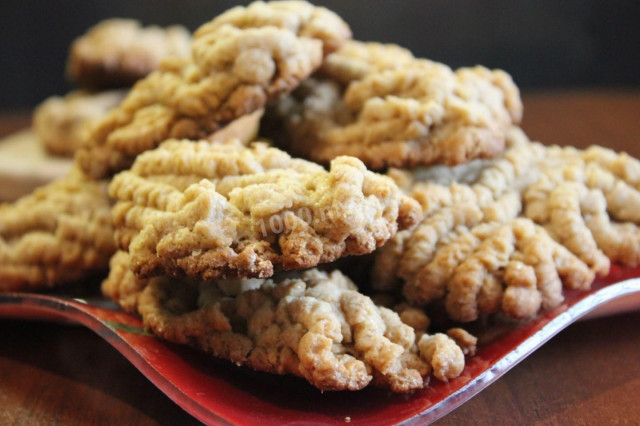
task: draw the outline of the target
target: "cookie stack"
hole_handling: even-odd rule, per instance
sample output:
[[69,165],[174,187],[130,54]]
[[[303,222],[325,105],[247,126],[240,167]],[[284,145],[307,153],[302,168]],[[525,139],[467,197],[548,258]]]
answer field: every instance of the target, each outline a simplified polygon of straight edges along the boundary
[[[229,10],[194,32],[190,56],[165,60],[89,130],[70,176],[0,209],[0,286],[3,290],[52,286],[84,278],[109,263],[110,272],[102,292],[127,311],[141,316],[146,328],[165,340],[189,345],[255,370],[300,376],[322,390],[359,390],[371,384],[402,393],[425,387],[430,376],[446,381],[459,375],[475,349],[477,339],[458,326],[488,315],[524,320],[562,303],[564,288],[586,290],[597,276],[607,274],[611,261],[631,266],[640,260],[639,208],[640,162],[599,147],[584,150],[544,146],[530,141],[518,126],[523,110],[517,87],[506,72],[481,67],[456,69],[418,57],[398,46],[352,41],[349,26],[331,11],[302,2],[258,2]],[[366,273],[359,289],[350,278],[346,258]],[[438,321],[441,333],[430,331],[430,312],[443,312],[447,319]],[[55,255],[38,248],[41,237],[51,246],[71,247]],[[256,132],[272,142],[254,142]],[[266,110],[257,130],[257,117]]]
[[46,151],[53,155],[72,157],[82,144],[90,127],[109,111],[119,104],[133,84],[155,70],[164,59],[174,56],[185,57],[190,54],[190,34],[182,25],[163,28],[153,26],[142,27],[139,22],[129,19],[110,19],[101,22],[88,30],[86,34],[75,40],[71,47],[67,65],[67,76],[78,89],[63,97],[53,96],[44,101],[35,111],[33,119],[35,132]]

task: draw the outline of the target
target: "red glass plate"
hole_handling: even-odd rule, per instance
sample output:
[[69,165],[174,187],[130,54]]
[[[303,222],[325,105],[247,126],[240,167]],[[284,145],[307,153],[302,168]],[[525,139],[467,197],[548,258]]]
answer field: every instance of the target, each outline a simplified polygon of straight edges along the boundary
[[[609,276],[596,282],[590,292],[566,291],[564,304],[526,324],[500,330],[489,342],[480,345],[476,356],[469,360],[462,375],[446,384],[434,379],[427,389],[408,395],[396,395],[380,389],[369,388],[356,392],[321,392],[300,379],[259,373],[218,360],[189,348],[168,344],[146,333],[138,318],[104,306],[97,302],[52,296],[17,293],[0,294],[0,316],[16,318],[58,320],[75,322],[90,328],[110,343],[141,371],[149,380],[186,411],[207,424],[243,424],[259,422],[264,425],[295,424],[367,424],[426,423],[436,420],[472,397],[510,369],[558,332],[594,308],[614,299],[625,302],[606,306],[600,314],[640,308],[640,279],[612,285],[621,281],[640,276],[640,268],[626,269],[614,267]],[[635,297],[619,298],[631,294]]]

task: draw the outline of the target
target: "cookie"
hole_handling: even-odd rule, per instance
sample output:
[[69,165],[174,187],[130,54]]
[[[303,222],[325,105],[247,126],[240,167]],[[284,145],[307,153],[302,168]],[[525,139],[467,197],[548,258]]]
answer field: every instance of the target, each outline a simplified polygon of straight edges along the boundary
[[[607,275],[611,261],[626,266],[636,266],[640,259],[639,207],[640,195],[636,170],[640,170],[640,161],[596,146],[583,151],[573,148],[548,147],[529,141],[522,131],[514,128],[508,133],[508,148],[500,158],[487,162],[457,166],[461,169],[444,173],[442,168],[420,173],[395,170],[388,173],[421,204],[425,217],[417,226],[397,234],[377,252],[372,277],[375,288],[389,291],[400,284],[407,299],[418,306],[442,300],[450,316],[457,321],[472,321],[482,314],[500,312],[515,318],[528,318],[542,309],[551,309],[563,302],[562,288],[586,290],[596,277]],[[419,175],[437,179],[464,177],[465,182],[440,182],[414,180]]]
[[111,207],[106,190],[106,183],[87,180],[75,169],[66,177],[38,189],[13,203],[0,205],[0,291],[18,291],[48,288],[84,279],[107,268],[109,259],[115,250],[114,234],[110,211]]
[[257,143],[248,148],[236,141],[215,144],[190,141],[167,141],[158,148],[140,155],[131,169],[115,176],[110,186],[110,195],[118,201],[113,210],[118,245],[131,253],[131,266],[135,273],[143,277],[161,274],[211,280],[232,277],[269,277],[277,270],[307,268],[345,256],[370,253],[394,235],[398,229],[406,228],[419,220],[420,208],[414,200],[402,194],[390,178],[368,171],[360,161],[351,157],[340,157],[334,160],[329,171],[314,163],[290,157],[286,152]]
[[170,138],[202,139],[235,119],[255,111],[293,89],[319,67],[324,54],[330,52],[350,37],[349,28],[338,16],[323,8],[318,8],[304,2],[282,2],[264,3],[258,2],[245,7],[233,8],[197,30],[192,41],[192,56],[186,59],[165,60],[158,70],[136,84],[122,104],[97,125],[89,136],[89,145],[78,153],[76,160],[87,174],[96,178],[106,177],[129,167],[137,155]]
[[102,281],[101,290],[104,296],[115,302],[126,312],[136,314],[138,310],[139,296],[147,285],[148,280],[137,278],[129,268],[129,253],[119,250],[111,257],[109,264],[109,275]]
[[365,42],[353,40],[349,40],[339,49],[327,57],[317,73],[322,76],[337,82],[345,86],[354,81],[360,80],[369,74],[403,67],[415,62],[415,58],[409,50],[394,44],[385,44],[374,42]]
[[190,33],[186,28],[177,25],[164,28],[153,26],[143,27],[138,21],[130,19],[108,19],[97,24],[72,43],[67,64],[67,75],[77,86],[92,90],[100,90],[129,87],[155,70],[163,60],[169,57],[188,57],[190,53]]
[[[616,155],[613,151],[599,147],[593,147],[585,151],[569,148],[551,147],[548,151],[551,159],[536,182],[529,186],[523,194],[525,205],[524,214],[545,227],[552,236],[574,253],[592,269],[602,275],[608,273],[610,261],[634,268],[640,261],[640,193],[635,176],[628,176],[627,172],[639,167],[640,162],[624,154]],[[623,163],[629,166],[625,171],[611,164],[603,164],[599,157],[615,156],[618,164]]]
[[507,130],[522,119],[522,106],[518,90],[508,74],[499,70],[489,70],[483,67],[463,68],[454,71],[445,65],[427,60],[405,58],[408,62],[387,70],[375,60],[369,67],[356,65],[347,79],[363,74],[363,78],[352,80],[346,87],[335,79],[317,77],[307,81],[298,89],[275,105],[269,112],[271,119],[281,123],[271,137],[293,154],[326,164],[338,155],[350,155],[361,159],[369,168],[378,169],[389,167],[412,167],[436,164],[455,165],[465,163],[476,158],[491,158],[503,152]]
[[[113,297],[116,283],[122,288],[138,289],[136,303],[127,306],[138,311],[146,328],[162,338],[176,343],[192,345],[213,355],[261,371],[277,374],[290,374],[302,377],[321,390],[359,390],[370,384],[387,388],[395,392],[406,392],[424,387],[430,372],[443,381],[459,376],[464,366],[464,354],[454,340],[443,334],[423,335],[417,339],[413,329],[402,322],[398,314],[386,308],[376,306],[370,298],[358,292],[354,284],[338,271],[326,272],[313,269],[272,279],[230,280],[213,282],[171,279],[165,276],[146,280],[135,277],[130,270],[124,278],[119,276],[109,281],[107,295]],[[126,272],[126,260],[119,256],[111,265],[118,262]],[[116,299],[121,302],[134,299],[122,298],[122,289]]]
[[323,7],[315,6],[305,1],[274,1],[268,2],[256,1],[246,6],[237,6],[227,11],[210,22],[200,27],[195,34],[196,38],[208,34],[212,34],[222,27],[230,26],[242,29],[251,28],[258,28],[270,26],[288,30],[302,38],[317,40],[322,42],[323,55],[327,55],[339,49],[351,36],[351,31],[348,25],[335,13]]
[[94,93],[79,91],[69,93],[63,97],[50,97],[36,108],[33,118],[33,123],[36,134],[44,147],[50,154],[64,156],[73,156],[83,143],[91,126],[108,112],[119,104],[127,93],[123,91],[110,91]]

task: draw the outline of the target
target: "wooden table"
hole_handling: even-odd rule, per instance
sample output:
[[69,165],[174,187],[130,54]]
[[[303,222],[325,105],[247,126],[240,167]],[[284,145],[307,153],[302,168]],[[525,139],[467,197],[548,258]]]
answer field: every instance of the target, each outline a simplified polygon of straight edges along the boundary
[[[87,424],[193,424],[198,423],[168,399],[112,348],[91,332],[79,327],[5,320],[0,320],[0,424],[32,423]],[[534,423],[611,424],[640,423],[640,312],[574,324],[472,400],[441,420],[438,424]],[[525,93],[525,120],[523,126],[532,138],[545,142],[581,146],[599,144],[626,151],[640,158],[640,92],[566,92]],[[29,124],[25,114],[4,115],[0,116],[0,137]]]

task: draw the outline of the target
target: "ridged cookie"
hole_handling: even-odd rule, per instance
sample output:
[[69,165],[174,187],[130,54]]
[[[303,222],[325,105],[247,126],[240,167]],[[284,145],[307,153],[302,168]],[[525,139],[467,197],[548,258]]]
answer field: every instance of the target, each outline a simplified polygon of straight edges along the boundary
[[[445,381],[458,376],[464,367],[464,354],[454,339],[442,334],[424,334],[418,338],[412,328],[402,322],[398,314],[386,308],[376,306],[370,298],[358,292],[354,284],[338,271],[324,272],[314,269],[273,279],[231,280],[216,282],[203,282],[157,277],[146,280],[138,278],[126,269],[126,253],[120,252],[112,261],[112,276],[103,285],[103,291],[130,311],[137,311],[141,316],[145,327],[160,337],[176,343],[192,345],[213,355],[259,371],[300,376],[321,390],[359,390],[370,384],[388,388],[394,392],[406,392],[424,387],[430,374]],[[454,336],[468,349],[474,345],[474,337],[458,331]]]
[[92,90],[99,90],[128,87],[158,68],[159,64],[168,57],[188,57],[190,53],[190,33],[186,28],[177,25],[165,28],[154,26],[144,27],[137,21],[130,19],[109,19],[100,22],[74,41],[71,47],[67,64],[67,72],[71,80],[80,87]]
[[131,267],[140,277],[165,274],[203,279],[216,279],[226,277],[270,277],[275,271],[310,267],[335,260],[343,256],[370,253],[394,235],[398,229],[403,229],[418,221],[420,214],[418,204],[400,191],[390,178],[368,171],[360,161],[351,157],[340,157],[334,160],[329,171],[314,163],[291,157],[282,151],[258,142],[249,148],[237,142],[217,143],[186,141],[167,141],[157,149],[140,155],[131,169],[116,176],[110,186],[110,193],[117,201],[113,211],[119,246],[131,253]]
[[0,205],[0,291],[32,290],[46,288],[84,279],[107,268],[109,259],[115,250],[114,233],[110,212],[111,207],[107,192],[106,183],[87,180],[75,169],[70,175],[41,188],[13,203]]
[[[562,288],[588,289],[596,275],[607,275],[611,261],[627,266],[636,266],[640,260],[640,193],[636,171],[640,170],[640,161],[597,146],[582,151],[574,148],[546,147],[529,141],[519,129],[511,129],[508,138],[508,148],[501,157],[493,161],[461,166],[456,170],[436,169],[421,173],[432,181],[421,181],[417,173],[395,170],[389,174],[422,205],[425,217],[421,223],[409,230],[400,232],[378,251],[372,276],[375,286],[381,290],[389,290],[401,283],[407,300],[419,305],[443,299],[450,317],[460,321],[471,321],[483,313],[502,312],[515,318],[527,318],[542,309],[551,309],[563,301]],[[432,183],[446,176],[449,180],[464,177],[462,182]]]
[[72,92],[63,97],[50,97],[36,108],[33,118],[33,124],[36,134],[46,150],[51,154],[65,156],[72,156],[82,145],[86,139],[91,126],[108,112],[119,104],[125,96],[126,91],[110,91],[94,93],[79,91]]
[[[369,168],[380,169],[387,167],[412,167],[436,164],[457,165],[476,158],[491,158],[503,152],[507,130],[522,119],[522,106],[517,87],[506,72],[478,67],[453,70],[443,64],[423,59],[414,59],[398,47],[372,44],[373,48],[361,47],[351,62],[346,58],[332,61],[330,55],[321,74],[306,81],[290,95],[282,99],[269,112],[268,116],[280,124],[270,136],[292,153],[324,164],[340,155],[350,155],[361,159]],[[385,51],[390,51],[386,60],[381,60]],[[356,42],[352,42],[345,47],[352,49]]]
[[345,86],[354,81],[360,80],[370,74],[402,67],[415,62],[415,58],[410,51],[395,44],[385,44],[374,42],[364,42],[353,40],[349,40],[339,49],[327,57],[318,72],[322,76],[338,82]]
[[192,54],[189,58],[166,60],[158,70],[136,84],[122,104],[97,125],[90,134],[86,148],[78,152],[76,160],[87,174],[96,178],[104,178],[129,167],[137,155],[170,138],[202,139],[235,119],[255,111],[293,89],[319,67],[324,54],[333,50],[350,37],[349,28],[339,17],[326,9],[298,1],[292,2],[254,3],[246,7],[237,7],[229,10],[196,31],[191,46]]

